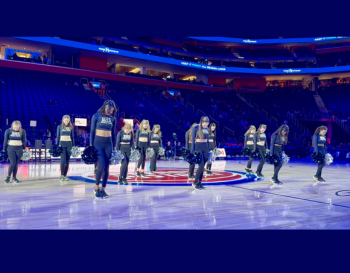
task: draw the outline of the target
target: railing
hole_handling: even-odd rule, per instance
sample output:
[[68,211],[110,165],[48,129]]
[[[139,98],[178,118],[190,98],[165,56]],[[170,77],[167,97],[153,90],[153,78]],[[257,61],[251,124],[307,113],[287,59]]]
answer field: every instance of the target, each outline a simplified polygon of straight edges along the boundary
[[260,107],[255,103],[253,103],[254,107],[256,108],[258,112],[260,111]]
[[345,122],[343,122],[335,116],[333,116],[333,121],[337,124],[344,130],[350,134],[350,126],[346,125],[345,126]]
[[186,103],[186,107],[192,109],[193,112],[195,112],[195,108],[194,105],[188,102]]
[[240,136],[239,139],[240,142],[244,142],[244,137],[242,136]]
[[235,136],[235,135],[234,131],[230,129],[226,126],[223,127],[223,132],[225,132],[229,133],[233,136]]
[[266,112],[263,108],[260,112],[262,116],[263,116],[267,119],[268,119],[268,115],[267,110]]
[[90,83],[88,82],[90,81],[86,78],[80,78],[80,84],[84,84],[82,82],[82,80],[86,80],[86,84]]
[[140,123],[140,119],[141,121],[140,117],[141,116],[133,115],[129,117],[132,119],[136,119],[135,120]]
[[197,109],[197,114],[204,116],[206,116],[206,114],[202,111],[199,109]]
[[303,133],[307,133],[309,131],[306,126],[303,125],[298,118],[291,115],[288,115],[289,118],[296,127]]
[[216,120],[213,118],[211,117],[213,116],[209,115],[210,120],[215,122],[218,128],[219,128],[220,123]]
[[270,116],[270,121],[274,123],[278,126],[278,120],[272,116]]
[[250,98],[246,98],[247,102],[252,106],[252,102]]
[[244,94],[242,95],[241,95],[237,93],[236,95],[249,106],[252,108],[254,108],[250,101],[252,101],[248,98],[245,98]]
[[99,82],[104,83],[102,84],[106,85],[106,81],[104,80],[99,80]]
[[177,124],[171,119],[167,116],[160,110],[155,106],[147,99],[143,96],[143,98],[150,106],[154,108],[154,110],[160,114],[160,115],[171,123],[174,124],[174,125],[177,129],[182,131],[185,132],[185,130]]

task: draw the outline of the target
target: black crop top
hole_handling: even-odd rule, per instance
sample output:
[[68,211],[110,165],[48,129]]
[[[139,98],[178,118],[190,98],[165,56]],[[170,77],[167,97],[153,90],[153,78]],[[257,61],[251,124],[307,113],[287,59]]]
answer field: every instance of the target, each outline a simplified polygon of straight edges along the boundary
[[326,136],[322,136],[318,134],[313,136],[313,142],[314,152],[318,153],[318,144],[324,144],[325,150],[326,152],[327,150],[327,148],[325,144],[326,144],[327,140],[326,141]]
[[[191,148],[191,152],[194,152],[195,148],[195,140],[200,138],[199,137],[197,134],[199,129],[199,125],[198,125],[194,127],[193,126],[192,133],[192,139]],[[209,132],[208,128],[204,128],[206,129],[202,129],[204,139],[206,139],[208,144],[208,148],[209,146]]]
[[111,131],[112,142],[113,144],[113,149],[115,148],[116,142],[116,136],[115,132],[116,128],[116,118],[109,116],[102,117],[99,113],[97,113],[93,115],[91,123],[90,139],[90,143],[91,147],[94,143],[95,135],[97,129],[107,131]]
[[120,150],[120,143],[123,142],[129,143],[132,148],[134,143],[133,134],[131,133],[127,134],[123,131],[125,130],[121,130],[117,135],[117,139],[116,148],[118,150]]
[[6,130],[4,136],[4,141],[3,146],[5,151],[9,145],[8,146],[8,141],[11,140],[23,141],[22,142],[22,148],[25,149],[27,143],[26,138],[26,133],[23,129],[22,132],[22,136],[19,131],[15,131],[10,128]]
[[264,133],[256,133],[255,136],[255,143],[262,141],[266,142],[265,143],[265,147],[267,150],[267,141],[266,134]]
[[150,141],[149,134],[146,130],[146,132],[141,132],[140,129],[138,129],[136,135],[136,147],[138,147],[139,142],[139,138],[147,138],[148,140],[148,146]]
[[278,134],[277,133],[273,133],[275,134],[272,134],[271,138],[270,149],[270,153],[273,154],[274,146],[274,144],[282,145],[282,147],[283,149],[285,144],[284,140],[285,142],[285,138],[283,135],[280,140],[277,138]]
[[[256,135],[251,133],[247,135],[245,135],[244,145],[244,149],[246,147],[247,143],[247,141],[252,141],[254,146],[254,152],[256,148],[255,136]],[[249,145],[251,145],[250,143]]]
[[150,141],[158,141],[160,147],[162,147],[162,141],[161,137],[157,136],[159,135],[151,132],[150,135]]
[[63,136],[70,136],[73,147],[75,145],[74,142],[74,130],[72,130],[68,127],[67,126],[64,130],[61,124],[57,128],[56,144],[59,145],[60,145],[60,137]]
[[209,140],[213,140],[215,147],[216,145],[216,140],[215,135],[212,131],[210,134],[209,132]]

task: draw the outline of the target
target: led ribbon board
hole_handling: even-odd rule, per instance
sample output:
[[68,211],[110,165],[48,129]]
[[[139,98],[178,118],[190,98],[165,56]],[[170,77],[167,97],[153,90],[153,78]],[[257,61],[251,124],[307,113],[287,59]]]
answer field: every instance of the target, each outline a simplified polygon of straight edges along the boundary
[[284,69],[264,69],[250,68],[228,67],[221,67],[182,61],[163,57],[154,56],[146,54],[140,54],[140,53],[123,50],[108,48],[109,47],[95,45],[61,39],[48,37],[13,37],[15,38],[63,46],[77,48],[110,54],[118,55],[137,59],[157,62],[167,64],[193,68],[210,71],[222,72],[239,73],[250,74],[271,75],[292,74],[329,73],[350,71],[350,66],[325,67],[319,68]]

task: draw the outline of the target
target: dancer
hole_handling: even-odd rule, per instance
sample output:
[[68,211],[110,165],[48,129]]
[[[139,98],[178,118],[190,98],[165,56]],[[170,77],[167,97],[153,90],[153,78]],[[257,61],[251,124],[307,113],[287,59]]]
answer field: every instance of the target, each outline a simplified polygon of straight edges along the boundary
[[162,147],[162,138],[161,140],[162,134],[160,130],[160,125],[154,125],[151,133],[150,134],[150,147],[153,148],[154,152],[154,154],[151,158],[150,170],[152,174],[153,173],[157,171],[157,166],[156,166],[158,155],[159,157],[159,148]]
[[[211,123],[209,127],[210,132],[209,133],[209,150],[214,150],[216,147],[216,125],[215,123]],[[211,169],[212,165],[211,163],[207,163],[206,173],[209,175],[211,175],[212,174]]]
[[265,155],[267,147],[267,141],[266,134],[264,133],[266,130],[267,126],[263,124],[261,124],[258,129],[255,135],[255,139],[256,147],[257,151],[260,153],[261,157],[256,173],[255,173],[257,177],[261,178],[265,177],[264,176],[261,172],[265,163]]
[[12,122],[11,127],[5,131],[4,137],[4,141],[3,146],[5,151],[7,151],[8,156],[10,163],[7,176],[4,183],[10,183],[12,174],[12,179],[13,183],[19,183],[20,181],[16,178],[18,169],[18,165],[21,158],[23,154],[23,149],[25,149],[26,143],[26,132],[22,128],[20,121],[17,120]]
[[[191,150],[192,140],[192,129],[199,124],[195,123],[193,123],[189,130],[186,132],[185,137],[185,145],[186,149],[190,151]],[[195,164],[190,164],[189,166],[188,177],[190,180],[194,180],[195,178],[194,174]]]
[[74,129],[69,115],[64,115],[62,119],[62,124],[57,127],[57,133],[56,144],[62,147],[61,160],[61,165],[60,163],[61,171],[61,175],[60,180],[61,182],[68,181],[67,174],[69,167],[69,162],[71,155],[71,150],[74,145]]
[[[103,106],[99,109],[97,113],[93,115],[91,123],[90,141],[90,145],[95,147],[98,152],[98,157],[95,184],[95,197],[100,198],[108,198],[109,196],[105,191],[106,186],[109,174],[109,161],[111,158],[112,150],[114,150],[116,145],[116,136],[115,132],[116,126],[116,106],[113,100],[108,100],[104,102]],[[102,187],[100,190],[99,184],[102,177]]]
[[[253,125],[251,125],[245,134],[244,147],[250,149],[251,152],[254,152],[256,148],[255,135],[256,131],[256,127]],[[249,159],[246,167],[245,170],[247,174],[252,174],[254,173],[251,168],[253,157],[249,155]]]
[[196,172],[195,179],[192,185],[195,189],[204,189],[204,186],[201,184],[204,170],[205,163],[207,162],[209,154],[209,132],[208,128],[209,122],[209,118],[203,116],[200,121],[199,125],[193,127],[192,131],[191,140],[192,138],[191,151],[192,152],[196,151],[201,153],[202,154],[202,158],[200,163]]
[[149,133],[151,132],[150,129],[150,125],[148,120],[143,120],[140,125],[138,131],[137,129],[136,138],[136,148],[140,150],[141,155],[137,166],[137,176],[140,177],[146,177],[144,172],[146,157],[146,151],[149,146],[150,140]]
[[127,177],[129,161],[130,161],[131,148],[132,148],[134,144],[134,140],[132,127],[130,124],[126,123],[122,128],[122,130],[118,133],[117,138],[117,140],[116,149],[120,151],[124,156],[124,158],[121,164],[118,184],[121,185],[128,185],[128,183],[126,179]]
[[[314,148],[314,152],[317,153],[321,154],[325,156],[327,152],[326,141],[327,143],[326,138],[325,136],[328,130],[329,129],[325,126],[319,126],[315,131],[314,136],[313,134],[312,144]],[[323,159],[323,162],[319,162],[316,174],[312,177],[318,182],[327,182],[321,177],[323,167],[325,166],[325,162]]]
[[284,145],[288,143],[288,139],[289,127],[286,125],[282,125],[272,134],[271,138],[270,151],[271,156],[273,154],[278,157],[280,161],[279,162],[278,164],[274,164],[274,174],[272,178],[270,179],[273,183],[278,185],[282,185],[283,183],[278,180],[278,174],[282,166],[282,154],[284,147]]

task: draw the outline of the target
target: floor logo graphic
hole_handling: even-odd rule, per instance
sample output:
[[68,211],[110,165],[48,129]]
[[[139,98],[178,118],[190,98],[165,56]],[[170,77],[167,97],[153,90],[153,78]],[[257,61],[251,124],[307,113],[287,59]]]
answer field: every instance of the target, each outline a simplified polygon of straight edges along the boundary
[[[139,185],[158,186],[162,185],[167,186],[189,186],[194,180],[188,180],[188,169],[181,169],[159,168],[156,173],[146,173],[146,177],[144,178],[137,177],[135,173],[129,173],[127,178],[128,184]],[[256,176],[252,175],[248,175],[244,173],[240,172],[228,171],[212,171],[213,174],[209,176],[203,175],[202,185],[215,185],[243,183],[251,182],[256,180]],[[72,179],[77,180],[82,180],[89,183],[95,183],[95,177],[93,173],[87,173],[79,177],[72,177]],[[109,178],[107,184],[118,184],[119,176],[119,172],[110,172]]]

